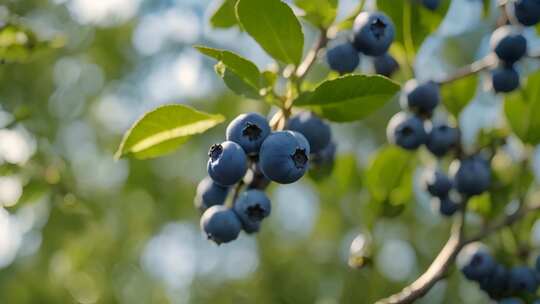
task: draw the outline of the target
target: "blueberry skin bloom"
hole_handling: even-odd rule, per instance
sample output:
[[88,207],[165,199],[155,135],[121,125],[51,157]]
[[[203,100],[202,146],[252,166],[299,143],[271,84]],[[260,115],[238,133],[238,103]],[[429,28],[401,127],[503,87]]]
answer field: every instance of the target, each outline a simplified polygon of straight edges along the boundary
[[447,175],[440,171],[436,170],[432,170],[427,172],[425,176],[425,187],[428,192],[433,196],[438,197],[446,197],[451,189],[453,185],[452,181],[450,179]]
[[520,23],[525,26],[532,26],[540,22],[540,0],[518,0],[512,5],[507,5],[508,8],[513,9],[513,14]]
[[233,210],[221,205],[217,205],[211,207],[204,212],[201,218],[200,223],[201,228],[205,233],[209,239],[213,241],[217,244],[227,243],[236,239],[238,236],[242,228],[241,222]]
[[209,156],[209,160],[207,166],[207,170],[210,177],[218,184],[224,186],[230,186],[235,184],[241,180],[247,171],[247,157],[243,149],[236,142],[226,141],[221,144],[216,144],[211,147],[208,154]]
[[332,48],[327,51],[326,56],[327,62],[330,68],[335,71],[339,72],[340,74],[344,74],[353,72],[358,66],[360,62],[360,57],[357,50],[349,43],[343,43]]
[[215,205],[222,205],[225,201],[229,192],[229,188],[221,186],[217,184],[209,177],[205,177],[197,186],[195,201],[195,205],[199,210],[204,211],[208,208]]
[[258,153],[261,145],[264,140],[271,133],[271,129],[267,120],[262,116],[256,113],[246,113],[238,116],[229,124],[226,130],[226,137],[227,141],[233,141],[241,146],[247,154],[254,154]]
[[412,79],[407,81],[404,87],[400,100],[402,109],[407,109],[422,116],[429,116],[440,102],[440,90],[438,85],[431,81],[423,83],[419,83],[416,79]]
[[427,137],[422,120],[416,116],[403,112],[399,112],[392,117],[387,128],[387,137],[389,142],[408,150],[415,150],[427,141]]
[[378,12],[362,12],[355,18],[353,28],[354,35],[353,40],[353,45],[358,51],[370,56],[379,56],[386,53],[394,39],[395,33],[394,26],[389,17],[382,13]]
[[502,264],[497,264],[491,275],[487,276],[480,280],[480,288],[485,291],[491,296],[500,295],[507,291],[508,287],[509,279],[509,272]]
[[271,211],[271,204],[269,199],[266,194],[262,191],[258,190],[249,190],[244,192],[239,196],[234,205],[233,209],[238,216],[245,230],[253,230],[249,228],[257,227],[260,222],[265,218],[269,216]]
[[495,92],[500,93],[506,93],[511,92],[520,87],[520,79],[519,74],[514,67],[510,66],[500,66],[491,71],[491,76],[492,86]]
[[298,132],[305,136],[305,137],[309,143],[311,153],[318,153],[328,146],[331,140],[331,130],[329,125],[310,111],[305,111],[291,117],[287,125],[287,129]]
[[442,157],[449,151],[457,145],[459,141],[459,133],[458,129],[449,126],[445,124],[441,124],[433,126],[428,135],[428,138],[426,144],[427,149],[433,154],[438,157]]
[[491,170],[489,162],[479,156],[473,156],[460,161],[458,168],[454,176],[454,182],[456,189],[460,192],[471,196],[481,194],[489,188],[491,184]]
[[523,57],[527,52],[527,41],[523,35],[516,33],[512,26],[503,26],[494,31],[491,37],[490,42],[491,48],[498,58],[506,63],[510,64],[514,63]]
[[263,174],[273,181],[283,184],[293,183],[302,177],[308,169],[308,165],[310,150],[310,146],[306,138],[300,133],[292,131],[279,131],[271,134],[262,144],[259,157],[260,166]]
[[466,278],[470,280],[479,281],[484,278],[490,275],[495,269],[497,264],[485,247],[477,243],[473,243],[465,247],[459,255],[458,258],[458,263],[462,272]]
[[373,62],[375,70],[376,73],[384,76],[389,77],[399,69],[399,64],[390,54],[386,53],[385,54],[375,57]]
[[525,266],[518,266],[510,269],[510,273],[509,284],[510,290],[514,292],[520,292],[524,291],[532,293],[535,293],[538,287],[538,282],[536,276],[535,271]]

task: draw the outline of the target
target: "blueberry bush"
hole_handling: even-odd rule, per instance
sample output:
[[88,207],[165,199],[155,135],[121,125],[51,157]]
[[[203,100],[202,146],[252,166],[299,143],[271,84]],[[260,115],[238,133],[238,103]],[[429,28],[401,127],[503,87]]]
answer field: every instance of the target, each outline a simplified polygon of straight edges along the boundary
[[[107,287],[117,284],[116,276],[128,276],[137,250],[160,223],[196,213],[202,236],[219,252],[247,237],[259,240],[263,268],[258,282],[231,283],[210,296],[195,288],[192,303],[215,302],[233,287],[264,289],[220,303],[251,303],[256,294],[261,303],[324,303],[324,290],[335,288],[340,294],[333,303],[436,303],[431,296],[441,285],[450,290],[439,303],[465,303],[456,294],[459,288],[476,288],[485,303],[540,303],[540,244],[533,239],[540,209],[540,0],[360,0],[347,7],[345,16],[339,16],[339,0],[219,0],[206,20],[215,31],[236,30],[256,44],[259,52],[273,61],[264,68],[241,51],[224,49],[209,40],[193,46],[194,51],[214,66],[215,78],[231,92],[219,93],[216,104],[174,102],[152,107],[123,132],[123,138],[96,134],[108,147],[117,146],[114,158],[131,169],[124,189],[100,193],[84,192],[70,168],[83,159],[70,158],[56,147],[55,135],[78,125],[64,125],[45,114],[47,106],[26,104],[22,99],[37,100],[40,92],[25,92],[25,85],[42,86],[32,71],[50,71],[46,59],[85,48],[84,54],[102,63],[113,80],[128,63],[119,61],[124,55],[119,49],[108,50],[111,39],[124,44],[126,27],[97,31],[95,45],[72,45],[60,35],[39,36],[14,12],[25,13],[24,4],[6,12],[0,27],[1,82],[17,82],[12,88],[0,88],[0,97],[13,100],[1,105],[10,118],[2,129],[24,128],[37,138],[37,153],[27,165],[0,160],[0,174],[25,176],[22,201],[47,196],[53,203],[44,244],[48,250],[33,272],[15,268],[11,271],[29,286],[37,285],[34,274],[46,275],[51,271],[66,286],[92,284],[104,303],[124,302]],[[327,225],[293,250],[279,247],[280,238],[270,233],[274,190],[309,184],[324,202],[320,218]],[[386,230],[404,229],[420,260],[413,274],[397,282],[386,282],[376,268],[378,254],[400,256],[402,247],[383,247]],[[6,293],[17,282],[0,274],[0,303],[31,303],[41,296],[47,303],[70,300],[67,294],[42,291],[28,295],[19,289]],[[185,176],[202,175],[197,184],[154,175],[170,166]],[[102,287],[88,276],[63,277],[55,272],[69,271],[61,267],[78,267],[103,280]],[[340,260],[336,242],[324,241],[339,238],[351,228],[355,234],[347,239],[347,261]],[[81,258],[64,265],[66,252],[53,250],[64,245]],[[424,200],[437,215],[426,220],[417,206]],[[117,255],[90,272],[92,255],[104,260],[111,255]],[[145,303],[165,301],[161,292],[138,299]],[[338,288],[325,286],[324,276],[341,278]],[[130,288],[136,289],[149,279],[142,274]],[[355,155],[348,146],[372,145]],[[77,300],[86,297],[73,291],[87,290],[78,286],[69,290]],[[123,203],[112,207],[103,201],[116,199]],[[53,282],[47,282],[49,290],[62,289]],[[167,207],[159,207],[152,200],[161,199]],[[81,240],[64,229],[82,233]],[[294,205],[297,197],[290,196],[286,204]],[[71,119],[86,111],[83,105]],[[76,138],[83,147],[86,137]],[[273,256],[288,256],[274,262]],[[312,269],[318,258],[320,269]],[[472,22],[466,15],[478,15]],[[202,174],[189,172],[197,167]]]

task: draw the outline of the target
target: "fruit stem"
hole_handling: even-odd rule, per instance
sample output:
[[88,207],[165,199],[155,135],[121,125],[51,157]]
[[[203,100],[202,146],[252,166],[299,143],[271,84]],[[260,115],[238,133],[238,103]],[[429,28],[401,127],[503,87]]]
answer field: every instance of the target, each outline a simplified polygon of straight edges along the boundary
[[439,85],[447,84],[452,82],[469,76],[480,72],[496,64],[496,59],[494,55],[487,55],[487,56],[468,65],[458,69],[456,72],[450,75],[445,78],[435,81]]

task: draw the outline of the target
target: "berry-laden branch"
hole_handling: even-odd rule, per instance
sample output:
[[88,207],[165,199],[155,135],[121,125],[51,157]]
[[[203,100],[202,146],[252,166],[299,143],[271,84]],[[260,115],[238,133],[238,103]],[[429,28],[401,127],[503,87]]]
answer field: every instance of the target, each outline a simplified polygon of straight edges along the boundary
[[412,303],[423,296],[439,281],[445,278],[450,267],[454,262],[458,254],[466,245],[483,239],[506,227],[510,226],[522,219],[527,215],[531,213],[540,211],[540,202],[527,207],[523,207],[508,215],[499,221],[489,225],[480,232],[470,237],[466,238],[464,234],[464,227],[465,211],[461,212],[461,215],[454,223],[451,235],[443,248],[424,274],[415,281],[398,293],[377,302],[377,304],[401,304]]

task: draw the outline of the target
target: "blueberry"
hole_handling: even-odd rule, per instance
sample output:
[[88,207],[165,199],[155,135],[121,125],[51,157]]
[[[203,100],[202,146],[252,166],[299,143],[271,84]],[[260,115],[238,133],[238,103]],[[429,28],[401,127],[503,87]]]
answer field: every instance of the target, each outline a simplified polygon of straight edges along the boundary
[[331,130],[329,125],[310,111],[305,111],[291,117],[287,125],[287,129],[298,132],[305,136],[310,146],[310,152],[316,154],[328,146],[331,140]]
[[312,155],[311,158],[310,168],[309,175],[316,180],[320,180],[325,178],[329,176],[332,172],[334,167],[336,150],[337,146],[333,141],[327,147],[317,153]]
[[233,141],[241,146],[247,154],[254,154],[258,153],[261,145],[265,138],[271,133],[271,129],[266,119],[262,116],[256,113],[247,113],[237,116],[228,126],[226,132],[226,139],[229,141]]
[[520,85],[520,77],[518,71],[514,67],[510,66],[501,65],[491,71],[491,78],[492,86],[495,92],[499,92],[506,93],[516,90]]
[[511,64],[517,61],[523,57],[527,52],[527,41],[524,36],[519,33],[511,26],[503,26],[494,31],[491,37],[490,42],[491,48],[499,59],[507,63]]
[[460,161],[458,166],[453,165],[454,177],[454,184],[457,190],[461,193],[469,195],[477,195],[482,193],[490,187],[491,183],[491,170],[489,162],[479,156],[471,156]]
[[260,165],[262,171],[266,177],[273,181],[284,184],[293,183],[302,177],[308,169],[309,163],[310,146],[306,138],[300,133],[292,131],[279,131],[271,134],[262,144],[259,157]]
[[230,186],[235,184],[240,181],[247,171],[247,157],[244,151],[236,142],[226,141],[221,144],[216,144],[211,147],[209,151],[209,160],[207,165],[207,169],[210,176],[217,184],[224,186]]
[[422,0],[422,4],[428,9],[433,11],[437,9],[440,3],[440,0]]
[[438,85],[431,81],[423,83],[419,83],[414,79],[407,81],[404,87],[400,100],[402,109],[407,109],[422,116],[429,116],[440,102],[440,90]]
[[387,137],[389,142],[408,150],[412,150],[416,149],[426,142],[427,137],[422,120],[416,116],[403,112],[399,112],[392,117],[387,128]]
[[473,243],[465,247],[461,252],[458,257],[458,263],[462,272],[467,279],[471,280],[478,281],[492,274],[496,267],[496,262],[487,250],[483,245],[477,243]]
[[357,51],[351,43],[343,43],[332,48],[327,51],[326,56],[328,64],[331,69],[340,73],[340,74],[344,74],[353,72],[358,66],[360,62],[360,57]]
[[525,26],[531,26],[536,24],[540,22],[540,0],[518,0],[512,5],[507,5],[511,12],[510,13],[514,15],[518,22]]
[[448,176],[442,172],[438,170],[430,170],[424,175],[425,181],[425,187],[428,192],[433,196],[438,197],[447,197],[452,187],[452,182]]
[[441,215],[446,216],[451,216],[456,213],[456,212],[459,208],[459,204],[458,204],[452,200],[449,196],[446,196],[437,198],[436,199],[438,202],[439,211]]
[[229,188],[221,186],[217,184],[209,177],[205,177],[197,186],[195,201],[195,205],[199,210],[203,211],[212,206],[217,205],[222,205],[225,201],[229,192]]
[[538,283],[535,271],[525,266],[517,266],[510,269],[509,287],[512,292],[526,292],[535,293],[538,287]]
[[214,241],[216,244],[227,243],[236,239],[241,231],[242,227],[240,220],[233,210],[221,205],[217,205],[209,208],[202,215],[200,222],[201,228],[210,240]]
[[439,124],[432,127],[428,135],[426,146],[429,151],[436,156],[441,157],[443,156],[452,149],[456,147],[459,141],[459,133],[458,129],[449,126],[445,124]]
[[499,296],[507,291],[508,287],[509,279],[509,272],[502,264],[497,264],[491,275],[483,277],[480,281],[480,288],[486,292],[492,297]]
[[389,77],[399,69],[399,65],[397,61],[388,53],[386,53],[380,56],[374,57],[373,61],[375,70],[376,73],[384,76]]
[[359,51],[370,56],[379,56],[384,54],[389,48],[394,39],[395,32],[393,24],[388,16],[380,12],[362,12],[355,18],[353,28],[354,35],[353,42],[354,47]]
[[239,196],[234,205],[234,210],[238,216],[245,230],[256,232],[255,228],[257,228],[259,223],[270,214],[271,210],[271,205],[270,201],[264,192],[259,190],[249,190],[244,192]]

